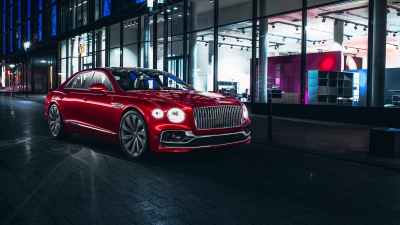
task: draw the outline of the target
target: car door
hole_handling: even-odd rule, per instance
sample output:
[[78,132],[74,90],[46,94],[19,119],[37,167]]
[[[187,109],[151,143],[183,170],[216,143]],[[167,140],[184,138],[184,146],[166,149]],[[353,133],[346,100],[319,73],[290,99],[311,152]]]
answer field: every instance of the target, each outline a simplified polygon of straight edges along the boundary
[[95,91],[89,90],[86,94],[85,99],[85,103],[82,109],[85,114],[84,118],[88,125],[97,130],[104,133],[113,134],[117,133],[117,129],[118,125],[120,108],[113,107],[112,102],[113,98],[115,94],[114,89],[109,79],[105,73],[101,71],[95,71],[92,79],[89,85],[97,83],[103,83],[106,87],[107,90],[106,93],[99,91]]
[[67,123],[71,123],[76,125],[80,125],[84,123],[84,119],[82,116],[82,104],[84,103],[84,99],[83,99],[85,95],[88,91],[87,86],[87,81],[92,79],[92,76],[94,72],[90,71],[91,72],[83,72],[75,75],[68,84],[64,87],[64,94],[60,98],[59,104],[64,117],[64,119]]

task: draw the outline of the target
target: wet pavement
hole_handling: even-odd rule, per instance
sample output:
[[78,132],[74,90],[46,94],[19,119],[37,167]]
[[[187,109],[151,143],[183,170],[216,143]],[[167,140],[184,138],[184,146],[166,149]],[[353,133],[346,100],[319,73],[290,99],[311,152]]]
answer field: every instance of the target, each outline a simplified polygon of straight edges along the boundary
[[185,153],[156,153],[147,159],[139,161],[130,161],[126,159],[118,145],[90,137],[74,134],[70,139],[58,140],[51,138],[44,117],[43,95],[15,96],[0,95],[0,181],[0,224],[400,224],[400,169],[398,159],[373,156],[368,154],[368,139],[370,127],[365,126],[273,117],[273,140],[268,140],[266,116],[252,115],[252,144],[229,148]]

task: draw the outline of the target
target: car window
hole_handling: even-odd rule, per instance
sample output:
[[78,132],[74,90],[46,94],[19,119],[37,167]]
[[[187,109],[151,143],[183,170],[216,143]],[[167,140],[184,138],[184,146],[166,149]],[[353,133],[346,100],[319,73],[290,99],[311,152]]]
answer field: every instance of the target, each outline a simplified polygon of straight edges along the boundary
[[103,83],[106,87],[106,89],[108,92],[113,91],[112,85],[111,84],[107,76],[107,75],[102,72],[100,72],[96,71],[91,81],[88,85],[89,86],[96,83]]
[[126,91],[129,90],[135,90],[135,84],[137,80],[137,78],[135,74],[131,72],[119,72],[115,71],[113,72],[112,73],[114,78],[121,89]]
[[82,89],[87,89],[87,81],[91,79],[93,72],[83,72],[85,73],[76,74],[65,87],[65,88]]
[[116,71],[112,71],[113,76],[116,81],[121,88],[121,89],[126,91],[129,90],[195,90],[192,86],[187,84],[175,76],[166,72],[154,70],[142,69],[144,70],[135,70],[127,71],[129,70]]

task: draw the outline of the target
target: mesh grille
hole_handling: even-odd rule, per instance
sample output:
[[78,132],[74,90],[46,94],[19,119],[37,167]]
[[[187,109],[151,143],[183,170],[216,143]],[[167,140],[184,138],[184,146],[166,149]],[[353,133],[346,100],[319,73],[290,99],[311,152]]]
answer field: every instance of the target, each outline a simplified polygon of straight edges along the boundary
[[193,110],[193,114],[195,119],[196,128],[199,130],[214,129],[228,128],[241,126],[242,118],[242,108],[239,106],[214,106],[208,107],[197,108]]

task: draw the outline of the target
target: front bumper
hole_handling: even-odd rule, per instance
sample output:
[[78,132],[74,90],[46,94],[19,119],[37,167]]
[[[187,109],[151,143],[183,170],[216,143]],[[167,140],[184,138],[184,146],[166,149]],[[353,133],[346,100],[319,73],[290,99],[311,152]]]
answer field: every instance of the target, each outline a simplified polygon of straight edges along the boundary
[[190,131],[177,130],[163,131],[161,135],[160,142],[160,147],[168,149],[195,149],[200,148],[219,147],[236,145],[241,144],[245,144],[250,142],[250,126],[244,126],[241,132],[226,133],[210,135],[195,135]]

